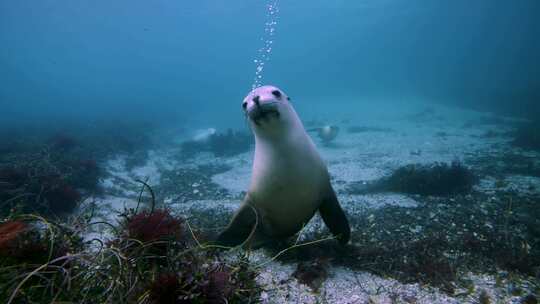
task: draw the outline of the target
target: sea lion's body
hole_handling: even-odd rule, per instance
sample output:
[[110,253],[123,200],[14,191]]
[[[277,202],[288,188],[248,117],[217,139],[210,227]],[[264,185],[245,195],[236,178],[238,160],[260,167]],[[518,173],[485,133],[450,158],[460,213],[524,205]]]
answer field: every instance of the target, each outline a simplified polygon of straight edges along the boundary
[[272,234],[276,236],[288,236],[297,232],[303,225],[309,221],[318,208],[318,204],[322,189],[326,186],[329,181],[326,168],[316,151],[311,139],[305,134],[289,134],[291,138],[283,138],[282,145],[277,145],[260,140],[256,141],[256,145],[251,185],[246,198],[256,204],[257,208],[261,213],[263,227]]
[[334,235],[343,243],[348,243],[350,231],[348,223],[332,188],[326,166],[319,155],[313,142],[306,132],[301,122],[285,94],[275,87],[265,86],[252,91],[244,100],[243,104],[255,137],[255,153],[250,187],[239,210],[235,215],[227,229],[218,237],[218,244],[233,246],[244,243],[257,247],[270,240],[287,238],[298,232],[312,217],[318,209],[323,219]]

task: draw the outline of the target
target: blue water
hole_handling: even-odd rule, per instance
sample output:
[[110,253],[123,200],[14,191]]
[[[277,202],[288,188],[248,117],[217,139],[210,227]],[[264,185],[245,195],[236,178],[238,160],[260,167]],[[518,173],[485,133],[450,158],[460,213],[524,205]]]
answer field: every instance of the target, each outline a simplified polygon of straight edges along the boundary
[[[159,298],[173,300],[190,294],[237,303],[235,296],[272,299],[276,303],[321,303],[492,303],[536,303],[540,286],[540,0],[93,0],[0,0],[0,299],[14,299],[14,303],[106,303],[160,303]],[[223,231],[243,199],[259,215],[250,235],[263,236],[281,224],[272,217],[305,217],[303,208],[317,204],[326,222],[348,235],[347,221],[352,229],[350,246],[343,247],[323,235],[330,233],[318,216],[289,241],[292,250],[252,255],[259,261],[247,265],[205,250]],[[242,111],[242,100],[253,87],[274,84],[284,91],[268,89],[265,96],[288,96],[328,168],[330,182],[345,216],[336,206],[328,186],[316,190],[327,177],[296,124],[282,105],[259,106],[260,95],[251,98],[257,111]],[[256,128],[258,119],[266,124],[260,130],[258,164],[252,173],[254,139],[248,127]],[[238,232],[252,221],[241,211]],[[280,192],[275,198],[267,193]]]
[[[203,125],[208,121],[229,126],[239,126],[240,101],[250,89],[255,75],[254,63],[264,32],[268,1],[112,1],[85,1],[29,0],[13,1],[1,0],[0,6],[0,89],[1,119],[19,122],[68,118],[74,120],[101,118],[145,117],[160,121],[188,121]],[[279,9],[271,56],[263,73],[263,82],[279,85],[296,99],[298,108],[309,108],[309,100],[315,99],[337,108],[344,99],[422,99],[427,101],[461,104],[486,110],[522,112],[524,105],[537,103],[540,93],[540,2],[535,0],[501,1],[496,0],[458,1],[379,0],[347,1],[298,0],[294,1],[278,1]]]

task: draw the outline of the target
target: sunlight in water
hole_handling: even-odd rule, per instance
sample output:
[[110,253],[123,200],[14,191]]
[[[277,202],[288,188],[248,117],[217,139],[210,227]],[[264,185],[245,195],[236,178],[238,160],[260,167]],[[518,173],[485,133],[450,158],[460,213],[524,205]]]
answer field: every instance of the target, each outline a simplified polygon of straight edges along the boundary
[[252,85],[252,89],[262,86],[263,73],[265,66],[268,62],[272,51],[272,47],[274,42],[275,31],[275,27],[277,23],[279,11],[278,2],[277,0],[271,0],[266,6],[267,9],[265,21],[264,33],[260,39],[263,43],[262,47],[258,49],[256,57],[254,61],[256,67],[254,80]]

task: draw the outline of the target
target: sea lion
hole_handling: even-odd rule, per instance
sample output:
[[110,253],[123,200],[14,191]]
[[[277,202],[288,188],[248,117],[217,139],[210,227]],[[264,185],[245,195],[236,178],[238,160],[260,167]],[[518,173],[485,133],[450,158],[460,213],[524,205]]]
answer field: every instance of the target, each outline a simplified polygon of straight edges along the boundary
[[312,132],[317,132],[317,134],[322,141],[323,143],[327,144],[334,140],[337,136],[339,132],[339,127],[332,125],[325,125],[325,126],[318,128],[314,128],[307,131]]
[[347,218],[339,204],[335,193],[331,185],[328,171],[290,102],[290,98],[281,90],[273,86],[264,86],[251,91],[243,101],[242,106],[255,138],[255,152],[250,186],[241,206],[226,229],[218,236],[217,243],[224,246],[236,246],[241,244],[255,248],[259,247],[270,241],[289,237],[301,230],[318,210],[326,225],[341,244],[347,244],[350,237],[350,229]]

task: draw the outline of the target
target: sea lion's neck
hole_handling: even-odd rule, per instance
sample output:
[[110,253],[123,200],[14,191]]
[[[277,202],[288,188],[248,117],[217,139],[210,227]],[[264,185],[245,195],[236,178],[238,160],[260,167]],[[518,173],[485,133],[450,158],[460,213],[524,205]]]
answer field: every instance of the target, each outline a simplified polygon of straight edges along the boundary
[[261,172],[281,171],[286,172],[295,167],[300,166],[304,163],[320,162],[320,158],[312,141],[304,129],[301,123],[292,128],[288,129],[278,137],[268,136],[255,136],[255,145],[254,166],[255,172]]
[[294,147],[297,146],[304,147],[311,144],[311,142],[306,132],[302,123],[292,108],[288,114],[279,121],[277,121],[270,125],[265,126],[262,128],[255,128],[254,131],[256,147],[256,151],[268,151],[264,153],[286,153],[281,155],[287,155],[291,153],[291,149],[295,151]]
[[297,153],[301,154],[305,149],[306,145],[310,144],[306,132],[291,132],[278,139],[273,137],[260,137],[256,136],[255,141],[255,154],[264,153],[268,157],[289,157]]

